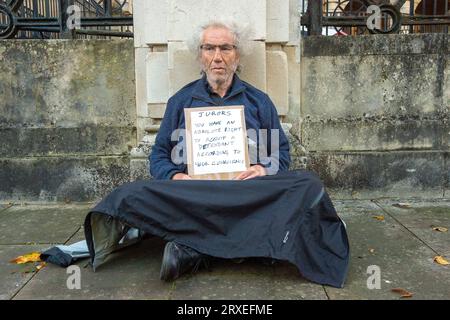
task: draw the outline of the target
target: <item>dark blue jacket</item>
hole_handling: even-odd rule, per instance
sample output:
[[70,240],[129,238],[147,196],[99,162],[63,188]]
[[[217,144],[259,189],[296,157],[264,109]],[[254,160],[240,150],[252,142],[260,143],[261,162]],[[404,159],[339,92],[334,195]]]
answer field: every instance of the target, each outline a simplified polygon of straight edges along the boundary
[[[190,83],[184,87],[168,100],[166,110],[150,156],[150,174],[156,179],[171,179],[174,174],[182,172],[187,173],[187,167],[186,162],[178,164],[173,163],[171,159],[172,149],[184,139],[178,135],[172,136],[175,129],[185,129],[184,108],[190,108],[212,106],[221,106],[244,105],[245,122],[247,130],[252,129],[267,129],[267,138],[261,139],[256,135],[258,145],[263,144],[267,149],[267,157],[259,156],[250,160],[251,164],[259,163],[268,168],[268,172],[272,174],[277,173],[269,170],[275,168],[284,171],[288,170],[290,161],[289,148],[289,143],[281,127],[276,108],[268,95],[240,79],[235,74],[232,85],[223,99],[211,92],[205,77]],[[272,151],[271,141],[270,129],[278,129],[279,135],[279,154]]]

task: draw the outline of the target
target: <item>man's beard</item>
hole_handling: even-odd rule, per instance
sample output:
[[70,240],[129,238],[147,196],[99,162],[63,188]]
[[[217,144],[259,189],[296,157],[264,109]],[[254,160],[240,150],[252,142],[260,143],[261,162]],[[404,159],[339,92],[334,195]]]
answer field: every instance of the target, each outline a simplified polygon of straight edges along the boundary
[[[226,83],[230,78],[232,78],[237,68],[237,65],[229,71],[231,72],[223,75],[215,75],[211,73],[206,73],[207,79],[211,86],[213,83],[215,86],[220,87]],[[233,70],[235,71],[230,71]]]
[[227,80],[223,77],[217,77],[210,79],[212,78],[208,77],[209,82],[213,83],[217,86],[219,87],[223,85],[226,81]]

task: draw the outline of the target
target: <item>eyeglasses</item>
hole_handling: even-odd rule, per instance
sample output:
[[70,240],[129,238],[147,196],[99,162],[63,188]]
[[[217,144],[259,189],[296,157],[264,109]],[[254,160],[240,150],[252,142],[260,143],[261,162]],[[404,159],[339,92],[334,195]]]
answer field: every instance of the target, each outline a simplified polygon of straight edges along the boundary
[[227,54],[231,54],[234,49],[238,48],[234,45],[228,44],[218,45],[204,44],[200,46],[200,49],[204,51],[205,53],[210,54],[215,54],[217,48],[219,49],[220,53],[227,55]]

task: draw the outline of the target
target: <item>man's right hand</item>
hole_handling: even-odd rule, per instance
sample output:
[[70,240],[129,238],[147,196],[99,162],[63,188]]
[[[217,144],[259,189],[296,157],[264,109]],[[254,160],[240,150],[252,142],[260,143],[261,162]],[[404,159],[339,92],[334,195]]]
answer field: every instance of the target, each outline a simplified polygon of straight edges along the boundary
[[172,176],[172,180],[192,180],[192,179],[189,175],[182,173],[176,173],[176,174]]

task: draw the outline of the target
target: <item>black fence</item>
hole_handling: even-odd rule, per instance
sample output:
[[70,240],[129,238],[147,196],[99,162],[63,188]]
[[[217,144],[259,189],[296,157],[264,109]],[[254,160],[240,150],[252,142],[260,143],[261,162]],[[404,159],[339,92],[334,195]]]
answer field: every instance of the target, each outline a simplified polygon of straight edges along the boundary
[[412,33],[448,33],[450,22],[450,0],[328,0],[301,0],[302,10],[301,26],[303,35],[358,35],[365,34]]
[[[355,35],[377,33],[448,33],[450,22],[450,0],[299,0],[302,10],[301,24],[303,35]],[[40,38],[44,39],[59,38],[94,38],[133,37],[133,20],[130,0],[0,0],[0,38]],[[75,15],[79,15],[80,19],[75,19]]]
[[95,38],[108,39],[112,37],[133,37],[133,21],[131,4],[129,0],[0,0],[0,39],[16,38],[23,39],[37,38],[42,39],[71,38]]

